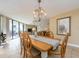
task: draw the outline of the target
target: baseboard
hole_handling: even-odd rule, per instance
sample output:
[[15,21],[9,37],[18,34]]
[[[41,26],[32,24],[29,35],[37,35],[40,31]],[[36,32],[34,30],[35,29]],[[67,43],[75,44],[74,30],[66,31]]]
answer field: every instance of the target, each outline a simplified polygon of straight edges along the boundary
[[79,48],[79,45],[68,43],[68,46],[70,46],[74,47]]

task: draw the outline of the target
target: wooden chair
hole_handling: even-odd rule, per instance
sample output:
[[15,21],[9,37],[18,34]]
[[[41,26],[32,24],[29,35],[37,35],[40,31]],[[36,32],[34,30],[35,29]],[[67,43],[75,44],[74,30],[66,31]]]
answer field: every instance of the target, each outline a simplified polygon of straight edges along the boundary
[[40,36],[44,36],[44,32],[42,31],[41,31],[37,33],[39,37]]
[[40,36],[41,36],[41,32],[37,32],[37,35]]
[[41,32],[41,36],[44,36],[44,32],[42,30]]
[[25,56],[24,55],[24,48],[23,43],[24,35],[26,35],[26,33],[25,32],[21,32],[20,35],[20,40],[21,52],[20,51],[21,55]]
[[23,53],[24,51],[23,57],[27,58],[38,57],[36,56],[40,54],[40,52],[38,50],[34,49],[31,42],[31,38],[29,37],[28,33],[25,32],[21,34],[23,35],[22,38],[23,42],[22,40],[24,49]]
[[54,34],[51,32],[49,31],[45,33],[45,37],[52,38],[54,38]]
[[64,37],[64,41],[63,39],[60,44],[57,48],[56,50],[51,50],[50,49],[49,54],[51,53],[55,55],[60,55],[60,56],[62,59],[65,55],[67,45],[68,39],[69,34],[68,34]]

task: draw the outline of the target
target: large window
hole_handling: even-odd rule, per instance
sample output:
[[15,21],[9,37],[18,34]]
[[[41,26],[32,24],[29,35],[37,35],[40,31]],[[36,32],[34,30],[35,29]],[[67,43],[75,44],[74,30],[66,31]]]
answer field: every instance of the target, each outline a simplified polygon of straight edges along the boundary
[[24,26],[24,31],[27,31],[27,28],[25,23]]
[[9,35],[12,40],[12,20],[9,20]]
[[19,26],[17,21],[13,21],[13,26],[12,24],[13,30],[12,32],[13,38],[17,38],[19,35]]
[[26,31],[26,27],[24,30],[24,24],[23,23],[12,20],[9,20],[9,26],[10,34],[10,38],[15,39],[13,38],[18,38],[19,37],[19,33],[25,31]]
[[24,31],[24,27],[23,23],[20,23],[20,32],[23,32]]

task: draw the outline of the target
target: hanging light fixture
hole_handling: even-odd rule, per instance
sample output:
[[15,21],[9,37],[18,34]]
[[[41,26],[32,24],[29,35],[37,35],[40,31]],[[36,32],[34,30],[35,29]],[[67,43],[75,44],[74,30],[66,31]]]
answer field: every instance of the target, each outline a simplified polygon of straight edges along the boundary
[[44,9],[40,6],[41,4],[41,0],[38,0],[38,8],[33,11],[33,13],[34,19],[38,19],[38,21],[40,21],[42,17],[46,16],[47,15]]

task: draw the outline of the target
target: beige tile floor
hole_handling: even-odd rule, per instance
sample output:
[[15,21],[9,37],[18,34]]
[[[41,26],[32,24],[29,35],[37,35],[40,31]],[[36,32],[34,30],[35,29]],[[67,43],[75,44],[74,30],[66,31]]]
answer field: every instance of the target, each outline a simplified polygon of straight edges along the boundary
[[[18,39],[12,39],[14,40],[7,41],[7,43],[3,46],[5,47],[0,47],[0,58],[22,58],[22,56],[20,54],[20,40]],[[79,58],[79,48],[69,47],[68,45],[66,53],[65,58]],[[56,56],[52,55],[47,58],[58,58],[60,56]]]

